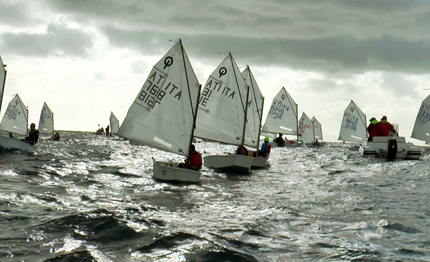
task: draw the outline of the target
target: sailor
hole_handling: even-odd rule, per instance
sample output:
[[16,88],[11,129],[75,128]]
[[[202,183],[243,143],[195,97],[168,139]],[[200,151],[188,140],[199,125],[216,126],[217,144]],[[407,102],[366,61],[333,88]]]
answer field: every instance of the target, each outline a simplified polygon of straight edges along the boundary
[[59,132],[56,132],[53,137],[53,140],[60,140],[60,136]]
[[283,146],[285,145],[285,141],[283,137],[282,138],[282,133],[279,133],[279,135],[275,140],[274,138],[274,143],[275,141],[278,145],[279,146]]
[[236,150],[235,154],[238,155],[244,155],[248,156],[248,151],[245,146],[241,145],[240,144]]
[[258,151],[258,156],[268,157],[271,150],[271,144],[269,142],[269,137],[265,137],[264,142],[262,145],[261,150]]
[[378,123],[379,133],[380,136],[385,136],[396,135],[398,136],[397,132],[394,127],[391,123],[387,121],[387,117],[385,116],[383,116],[380,123]]
[[373,141],[373,137],[376,136],[380,136],[380,126],[376,124],[380,123],[375,119],[377,118],[373,117],[369,120],[370,122],[370,123],[367,128],[367,132],[369,133],[368,141],[370,142]]
[[195,146],[192,144],[190,147],[190,152],[186,162],[185,167],[191,169],[196,170],[200,170],[202,166],[202,158],[201,154],[197,151],[195,150]]
[[109,126],[110,125],[108,125],[105,130],[106,130],[106,136],[109,136],[110,135],[109,130],[110,129]]
[[27,137],[25,137],[24,141],[28,142],[33,145],[37,143],[39,136],[39,130],[38,132],[35,128],[35,124],[33,122],[30,126],[30,130]]

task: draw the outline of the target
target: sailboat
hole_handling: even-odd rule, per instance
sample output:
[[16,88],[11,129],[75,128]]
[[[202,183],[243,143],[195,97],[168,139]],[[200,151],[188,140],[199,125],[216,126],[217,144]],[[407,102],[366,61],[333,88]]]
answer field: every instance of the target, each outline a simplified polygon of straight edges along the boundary
[[[126,117],[116,135],[127,139],[132,143],[142,144],[154,148],[184,156],[189,155],[193,137],[200,93],[200,86],[180,39],[175,44],[154,66],[133,103],[129,109]],[[178,167],[176,163],[157,161],[153,158],[153,177],[158,180],[169,181],[199,182],[201,175],[200,171]]]
[[0,124],[0,130],[4,131],[9,132],[9,137],[0,136],[0,146],[6,149],[17,149],[26,151],[31,153],[36,152],[37,146],[31,144],[27,142],[16,139],[12,137],[13,134],[17,134],[27,136],[28,118],[28,110],[20,98],[18,94],[16,94],[11,101],[10,101],[3,117]]
[[264,104],[264,98],[250,69],[248,65],[242,73],[242,75],[245,80],[246,85],[250,86],[250,93],[248,103],[247,120],[245,132],[245,139],[244,144],[252,147],[257,148],[256,155],[250,168],[263,168],[267,166],[267,162],[269,155],[263,156],[258,156],[262,119],[262,115]]
[[417,139],[421,141],[425,141],[427,145],[428,144],[430,143],[430,96],[429,94],[422,102],[418,113],[415,122],[412,132],[411,137]]
[[[202,91],[199,104],[199,114],[196,125],[196,136],[201,138],[233,145],[237,145],[242,147],[245,143],[246,120],[250,89],[246,84],[236,63],[230,52],[209,77]],[[246,155],[231,155],[213,155],[204,157],[204,163],[205,167],[226,171],[241,172],[248,173],[253,162],[254,158]]]
[[314,130],[313,125],[310,118],[303,112],[301,117],[299,121],[298,133],[299,133],[300,140],[307,145],[309,145],[313,144],[314,140]]
[[[297,104],[283,86],[278,93],[274,98],[262,129],[262,133],[270,137],[275,138],[277,134],[290,135],[297,135],[297,141],[299,141],[298,136],[298,106]],[[292,141],[288,143],[291,144]]]
[[367,139],[366,116],[352,99],[346,108],[345,108],[338,139],[339,140],[354,142],[354,144],[349,148],[352,150],[358,150],[361,143]]
[[311,120],[312,124],[313,124],[314,140],[314,145],[320,145],[320,141],[319,143],[320,140],[322,145],[323,138],[322,127],[321,123],[317,120],[315,116],[313,116]]
[[54,133],[54,120],[53,113],[46,103],[45,101],[41,111],[39,122],[38,130],[40,134],[48,134],[53,135]]
[[[13,134],[27,135],[28,119],[28,110],[27,108],[17,94],[16,94],[14,98],[10,101],[0,124],[0,130],[7,132],[9,132],[9,137],[1,136],[0,134],[0,147],[7,149],[17,149],[27,151],[31,153],[36,151],[37,147],[26,142],[13,138]],[[6,65],[4,65],[0,55],[0,62],[2,66],[0,70],[0,84],[1,88],[0,93],[0,111],[4,95],[5,84],[7,72],[5,69]]]
[[113,135],[117,133],[119,129],[120,125],[119,126],[119,121],[116,116],[115,116],[113,112],[111,112],[109,120],[110,124],[111,135],[112,133]]

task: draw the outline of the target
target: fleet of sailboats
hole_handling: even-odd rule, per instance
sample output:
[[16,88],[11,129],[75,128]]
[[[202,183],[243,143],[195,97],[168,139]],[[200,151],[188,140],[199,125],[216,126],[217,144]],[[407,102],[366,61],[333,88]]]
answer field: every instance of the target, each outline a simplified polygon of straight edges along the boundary
[[[248,65],[241,73],[230,52],[210,75],[202,89],[195,74],[180,38],[174,45],[154,66],[129,109],[126,117],[121,126],[117,117],[111,111],[109,119],[111,133],[127,139],[132,143],[140,144],[189,158],[195,137],[238,147],[236,153],[217,155],[206,155],[203,162],[205,167],[218,170],[248,173],[252,167],[267,167],[268,155],[259,157],[260,136],[266,136],[275,138],[278,134],[296,136],[296,144],[302,143],[306,145],[321,145],[323,138],[322,125],[314,115],[311,120],[304,111],[298,119],[298,105],[284,87],[274,97],[265,121],[262,126],[264,98]],[[393,159],[419,159],[423,152],[411,143],[406,142],[404,137],[373,137],[373,141],[367,138],[366,116],[352,99],[344,111],[338,140],[356,143],[351,148],[359,149],[363,155],[373,155]],[[0,130],[3,134],[0,138],[0,147],[8,149],[17,149],[34,152],[37,147],[21,139],[15,139],[14,134],[26,136],[28,131],[28,110],[17,93],[9,103],[0,123]],[[153,159],[153,177],[159,180],[168,181],[199,182],[201,174],[200,170],[186,168],[181,164]],[[430,144],[430,95],[422,103],[415,122],[411,137]],[[42,134],[54,135],[54,115],[45,101],[40,115],[38,131]],[[7,71],[4,65],[0,70],[0,111],[3,98]],[[242,153],[245,146],[255,150],[252,152]]]

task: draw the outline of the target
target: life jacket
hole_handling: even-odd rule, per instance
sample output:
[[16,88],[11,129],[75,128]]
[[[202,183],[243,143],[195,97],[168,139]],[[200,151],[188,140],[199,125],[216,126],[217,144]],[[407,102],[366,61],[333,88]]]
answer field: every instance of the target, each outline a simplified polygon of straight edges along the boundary
[[271,149],[271,145],[272,144],[268,143],[266,149],[266,153],[270,153]]
[[193,169],[200,169],[202,165],[202,158],[200,153],[196,152],[192,152],[189,156],[189,160],[190,164]]

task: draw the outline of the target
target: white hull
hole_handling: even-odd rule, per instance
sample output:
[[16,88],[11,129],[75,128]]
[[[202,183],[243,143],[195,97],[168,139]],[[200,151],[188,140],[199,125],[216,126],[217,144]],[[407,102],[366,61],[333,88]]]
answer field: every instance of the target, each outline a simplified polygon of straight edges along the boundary
[[199,182],[200,180],[201,172],[189,169],[177,167],[179,166],[175,163],[167,162],[161,162],[153,161],[153,177],[159,180],[168,181],[192,182]]
[[268,158],[269,157],[255,157],[253,160],[253,162],[251,168],[264,168],[268,166],[267,162]]
[[225,171],[230,171],[244,173],[248,173],[255,158],[243,155],[215,155],[211,156],[204,157],[204,166],[210,168],[217,169]]
[[15,149],[26,151],[32,153],[36,152],[37,146],[29,144],[29,143],[13,138],[6,137],[2,136],[0,136],[0,147],[1,147],[8,150]]
[[380,157],[388,159],[418,159],[422,156],[422,151],[412,143],[407,143],[404,137],[373,137],[373,142],[367,142],[365,141],[358,151],[364,156],[373,156]]

